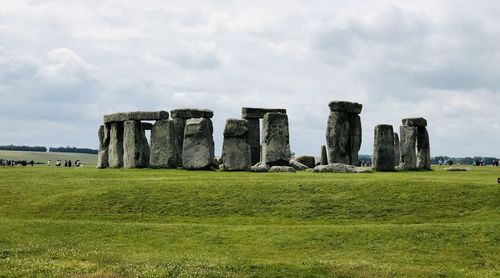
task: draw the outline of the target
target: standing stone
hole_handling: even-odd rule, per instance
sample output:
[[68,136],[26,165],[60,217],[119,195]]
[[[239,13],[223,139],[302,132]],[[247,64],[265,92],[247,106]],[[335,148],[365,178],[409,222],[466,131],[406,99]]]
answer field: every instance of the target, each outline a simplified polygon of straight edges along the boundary
[[107,125],[101,125],[98,132],[99,142],[98,160],[97,164],[97,168],[107,168],[109,164],[108,163],[108,151],[110,139],[109,136],[109,129]]
[[150,166],[153,168],[177,168],[177,140],[175,127],[174,120],[159,120],[152,126],[151,133],[150,160]]
[[374,150],[372,160],[373,169],[377,171],[393,171],[395,158],[394,157],[394,136],[393,127],[390,125],[379,125],[375,127]]
[[431,168],[431,163],[430,146],[429,137],[427,129],[423,126],[419,126],[418,128],[417,126],[417,166],[418,168],[430,170]]
[[124,154],[123,145],[123,132],[124,126],[123,122],[110,122],[110,140],[108,152],[108,159],[109,167],[114,168],[118,168],[123,167],[123,152]]
[[184,169],[195,170],[209,169],[212,164],[214,157],[214,152],[212,134],[211,136],[208,120],[204,118],[194,118],[187,120],[184,132],[184,138],[182,154],[182,161]]
[[402,125],[400,128],[400,165],[401,169],[406,170],[416,169],[416,147],[417,131],[417,127],[412,126]]
[[148,167],[150,158],[149,156],[150,152],[149,145],[140,121],[136,120],[124,121],[124,132],[123,139],[124,157],[123,161],[124,167],[129,168],[143,168]]
[[350,164],[351,154],[350,149],[350,145],[349,114],[345,112],[332,111],[329,116],[327,128],[327,135],[326,135],[328,151],[328,163],[337,163]]
[[397,166],[399,166],[400,162],[400,145],[398,133],[395,132],[394,135],[394,147],[395,161],[394,165]]
[[321,150],[320,166],[321,165],[328,165],[328,162],[327,149],[325,145],[322,145]]
[[184,137],[184,133],[185,125],[187,120],[185,119],[179,118],[175,118],[173,119],[174,123],[174,127],[175,131],[174,133],[176,138],[175,142],[176,146],[176,164],[178,167],[182,167],[182,153]]
[[260,162],[261,158],[260,131],[260,122],[259,118],[249,118],[247,119],[248,123],[248,141],[251,151],[251,164],[254,165]]
[[264,114],[263,123],[263,131],[262,154],[262,162],[271,166],[288,166],[291,156],[289,140],[289,135],[288,118],[287,114],[273,112]]
[[360,116],[357,114],[352,114],[351,116],[350,114],[349,125],[350,140],[351,145],[350,152],[350,164],[352,165],[359,166],[358,154],[361,146],[362,140],[362,129]]
[[248,120],[231,119],[227,119],[224,132],[224,139],[221,159],[225,171],[246,171],[250,170],[251,164],[251,151],[248,142]]

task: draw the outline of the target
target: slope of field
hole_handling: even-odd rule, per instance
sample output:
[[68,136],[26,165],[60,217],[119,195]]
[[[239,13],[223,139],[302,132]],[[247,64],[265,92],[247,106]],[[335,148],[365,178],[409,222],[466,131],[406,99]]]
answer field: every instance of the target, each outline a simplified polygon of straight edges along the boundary
[[12,151],[0,150],[0,159],[13,160],[23,160],[47,163],[48,160],[52,160],[53,164],[57,160],[70,160],[72,161],[79,160],[85,165],[90,165],[95,166],[97,162],[97,155],[93,154],[68,153],[48,152],[34,152],[16,151]]
[[0,276],[102,276],[106,277],[137,276],[274,276],[356,276],[369,277],[402,276],[447,276],[500,277],[500,185],[496,183],[500,173],[500,168],[479,167],[470,172],[445,172],[440,167],[431,172],[374,173],[369,174],[261,173],[192,172],[179,170],[115,170],[109,169],[37,167],[19,168],[0,167]]

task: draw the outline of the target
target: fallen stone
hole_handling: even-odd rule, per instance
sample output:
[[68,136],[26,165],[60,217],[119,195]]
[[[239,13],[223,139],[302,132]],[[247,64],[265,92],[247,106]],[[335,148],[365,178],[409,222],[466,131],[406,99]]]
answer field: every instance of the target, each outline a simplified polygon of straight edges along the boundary
[[446,171],[471,171],[471,168],[457,167],[449,167],[444,169]]
[[343,112],[351,114],[360,114],[362,110],[362,104],[353,102],[341,101],[333,101],[329,103],[330,111],[334,112]]
[[271,166],[287,166],[291,158],[291,154],[289,140],[289,135],[288,118],[287,114],[279,113],[265,113],[263,121],[263,132],[262,155],[262,161]]
[[372,161],[373,169],[377,171],[394,171],[394,160],[395,162],[394,153],[394,136],[393,127],[390,125],[377,125],[375,128],[374,149],[373,152]]
[[293,168],[298,171],[302,171],[308,169],[309,169],[309,167],[297,161],[298,160],[291,159],[289,163],[289,166]]
[[316,165],[315,161],[315,157],[313,156],[298,156],[291,159],[297,161],[300,163],[308,167],[309,168],[314,168]]
[[214,155],[213,140],[210,133],[210,129],[208,120],[204,118],[192,118],[187,120],[184,132],[184,139],[182,155],[182,161],[184,169],[193,170],[201,170],[208,169],[212,166]]
[[208,119],[212,118],[214,114],[213,111],[205,109],[194,109],[188,108],[186,109],[179,109],[171,110],[171,115],[173,119],[178,118],[184,119],[197,118],[204,118]]
[[423,118],[405,118],[407,119],[403,119],[402,122],[403,125],[413,126],[422,127],[426,127],[427,125],[427,120]]
[[101,125],[98,132],[99,144],[97,168],[107,168],[109,164],[108,163],[108,154],[109,144],[110,140],[109,129],[107,125]]
[[269,165],[265,164],[259,162],[255,165],[251,167],[251,171],[254,172],[268,172],[270,168]]
[[123,167],[123,138],[124,126],[123,122],[112,122],[108,125],[110,125],[110,140],[108,152],[108,161],[109,167],[114,168],[118,168]]
[[322,165],[316,166],[313,170],[313,172],[324,173],[358,173],[358,171],[360,171],[359,167],[353,166],[353,165],[338,163],[330,163],[332,164]]
[[159,120],[155,122],[152,128],[151,133],[150,160],[150,166],[153,168],[177,168],[177,138],[175,132],[175,125],[173,120]]
[[293,167],[287,166],[272,166],[269,171],[272,172],[284,172],[295,173],[296,171]]
[[126,121],[124,123],[123,149],[124,147],[123,163],[125,168],[144,168],[149,166],[150,152],[149,145],[140,121],[134,120]]
[[158,111],[150,112],[140,111],[136,111],[134,112],[125,112],[106,115],[104,117],[104,123],[117,122],[122,122],[130,120],[135,120],[139,121],[144,120],[155,120],[168,119],[170,114],[166,111]]
[[241,117],[245,119],[258,119],[263,118],[266,113],[281,113],[286,114],[286,109],[272,108],[258,108],[242,107]]

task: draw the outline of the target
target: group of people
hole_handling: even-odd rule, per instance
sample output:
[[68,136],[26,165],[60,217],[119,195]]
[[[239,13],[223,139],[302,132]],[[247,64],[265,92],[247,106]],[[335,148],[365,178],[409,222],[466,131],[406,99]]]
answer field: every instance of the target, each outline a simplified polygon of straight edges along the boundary
[[[454,164],[453,160],[449,159],[447,159],[443,161],[441,160],[439,160],[438,163],[440,165],[450,165],[450,166]],[[462,163],[458,162],[458,166],[459,165]]]
[[[73,164],[71,160],[65,160],[64,163],[63,165],[62,161],[63,160],[56,160],[55,164],[53,164],[57,167],[62,167],[60,166],[64,165],[64,167],[71,167],[74,165],[76,167],[83,167],[83,164],[79,161],[81,160],[75,160]],[[52,166],[52,161],[48,159],[47,166]]]
[[371,161],[360,161],[359,164],[360,167],[371,167],[371,163],[372,165]]
[[29,161],[23,160],[8,160],[0,159],[0,166],[26,166],[31,165],[29,166],[34,166],[34,162],[33,160]]

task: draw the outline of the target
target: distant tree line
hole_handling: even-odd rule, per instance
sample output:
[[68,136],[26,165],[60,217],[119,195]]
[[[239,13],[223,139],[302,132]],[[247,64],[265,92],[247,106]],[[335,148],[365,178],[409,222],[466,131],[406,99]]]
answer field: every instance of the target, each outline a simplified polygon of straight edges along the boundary
[[78,153],[93,154],[97,154],[99,150],[86,148],[81,148],[66,146],[68,147],[51,147],[49,148],[49,152],[54,152],[73,153]]
[[47,148],[43,146],[17,146],[10,144],[12,145],[8,145],[0,146],[0,150],[19,151],[41,152],[47,152]]

